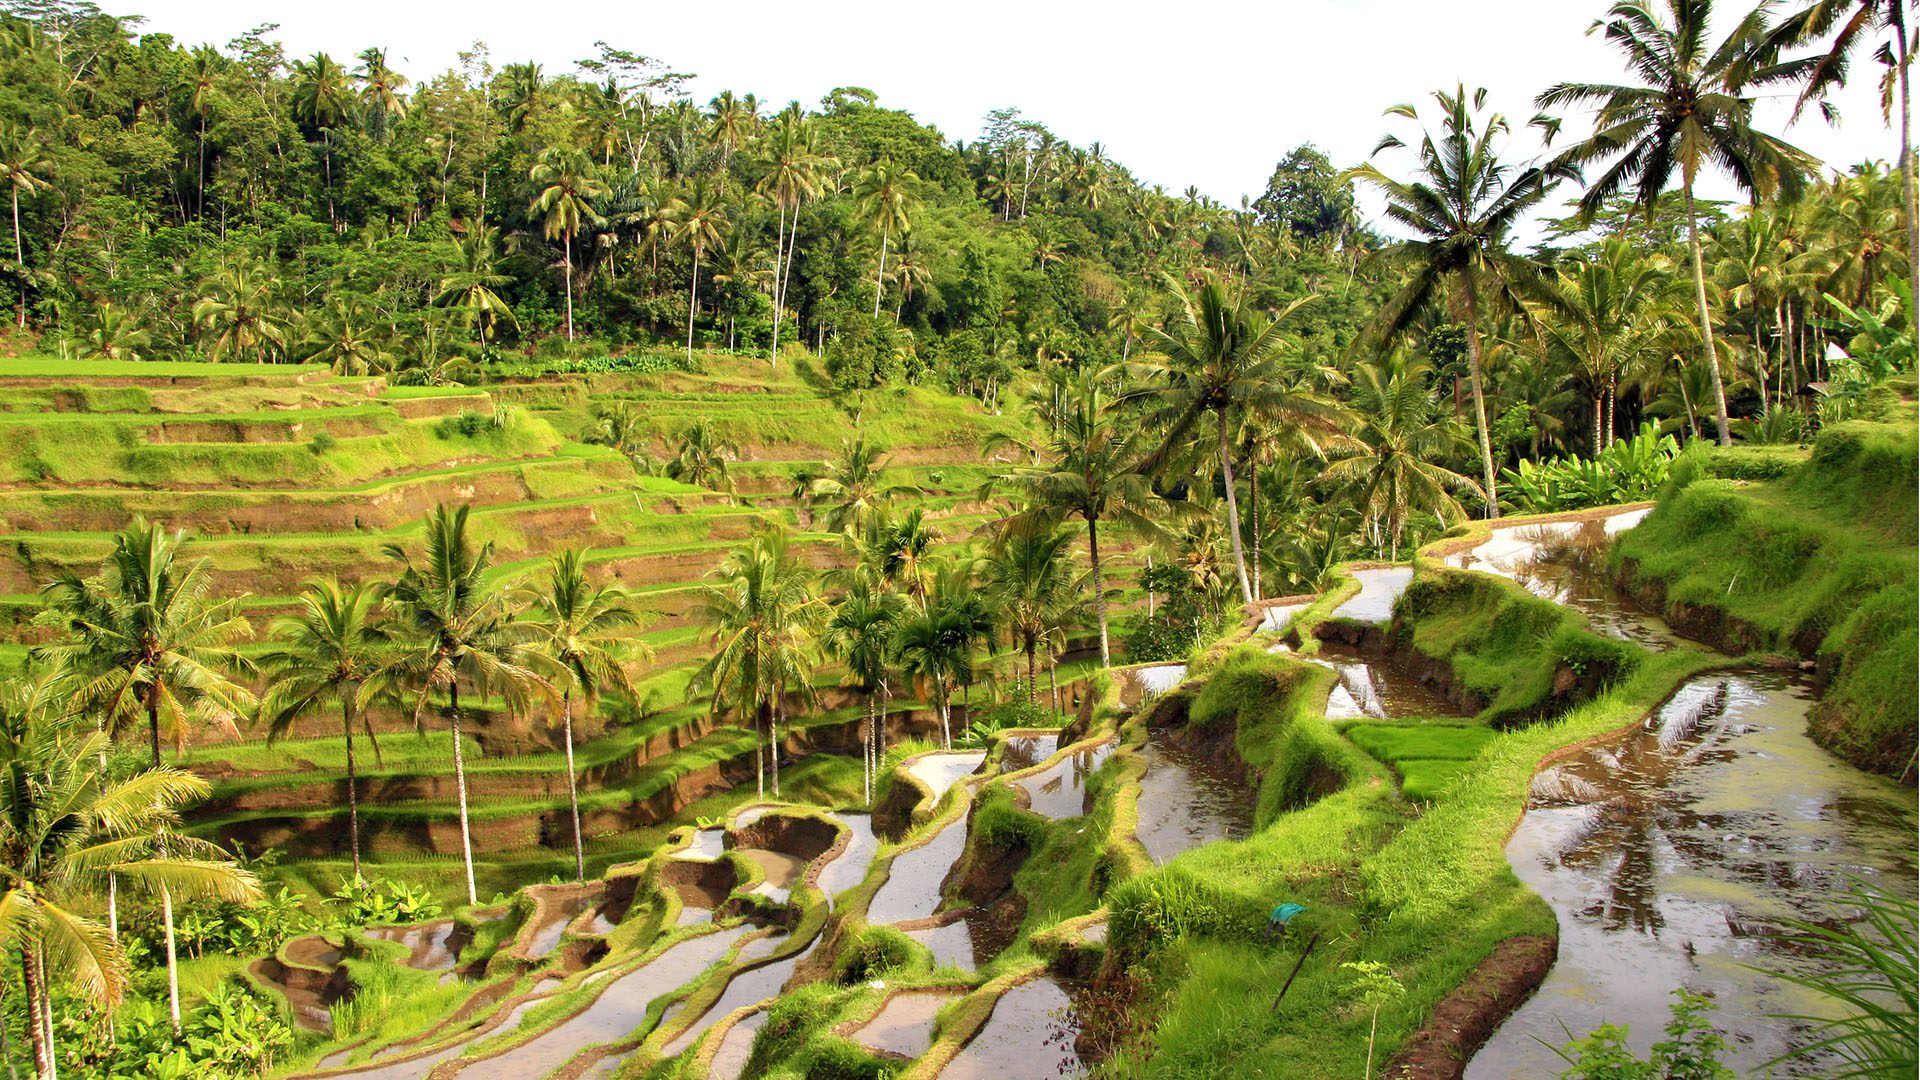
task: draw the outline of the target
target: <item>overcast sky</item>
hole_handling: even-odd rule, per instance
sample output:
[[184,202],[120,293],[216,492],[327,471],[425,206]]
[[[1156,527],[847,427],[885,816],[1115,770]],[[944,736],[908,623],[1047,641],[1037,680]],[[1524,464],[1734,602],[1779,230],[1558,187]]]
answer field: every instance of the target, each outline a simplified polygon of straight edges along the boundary
[[[553,73],[569,70],[600,39],[698,75],[692,92],[703,102],[725,87],[775,105],[797,99],[812,106],[835,85],[863,85],[953,137],[974,138],[988,110],[1012,105],[1078,146],[1099,140],[1140,178],[1178,192],[1190,184],[1229,205],[1261,191],[1273,165],[1291,146],[1312,141],[1344,167],[1366,156],[1387,126],[1382,110],[1460,81],[1489,88],[1492,103],[1522,125],[1540,88],[1561,80],[1613,81],[1622,71],[1606,43],[1585,33],[1606,0],[1186,0],[1168,3],[1025,3],[807,2],[552,3],[415,0],[142,0],[132,9],[102,0],[107,9],[146,15],[145,30],[219,44],[262,22],[279,22],[278,36],[294,56],[325,50],[343,61],[370,44],[389,48],[389,62],[417,81],[453,65],[456,53],[477,39],[489,43],[496,65],[531,58]],[[1897,138],[1881,123],[1875,87],[1877,68],[1863,56],[1841,101],[1846,122],[1836,129],[1811,113],[1788,132],[1789,139],[1837,167],[1897,153]],[[1791,98],[1766,102],[1761,119],[1777,133],[1786,122]],[[1539,145],[1523,128],[1515,152],[1531,156]]]

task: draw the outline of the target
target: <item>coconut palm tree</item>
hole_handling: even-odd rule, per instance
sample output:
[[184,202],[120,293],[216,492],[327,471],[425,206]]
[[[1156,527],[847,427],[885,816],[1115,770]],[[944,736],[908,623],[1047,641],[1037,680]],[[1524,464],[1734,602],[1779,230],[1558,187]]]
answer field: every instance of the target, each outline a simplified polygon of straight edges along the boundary
[[138,361],[152,345],[152,336],[137,315],[109,301],[102,301],[83,326],[82,339],[86,347],[85,355],[92,358],[119,361]]
[[[711,689],[714,713],[729,709],[748,717],[765,739],[764,749],[774,757],[773,794],[779,797],[778,760],[780,750],[777,714],[781,689],[810,690],[816,629],[821,615],[820,601],[812,594],[809,570],[789,553],[785,534],[767,530],[735,549],[713,574],[713,582],[703,587],[694,605],[695,617],[708,628],[710,655],[695,673],[693,685]],[[756,773],[759,794],[766,794],[766,756],[756,745]]]
[[[0,699],[0,768],[9,780],[0,786],[0,947],[19,950],[36,1074],[49,1079],[56,1075],[51,990],[59,982],[109,1013],[122,998],[129,967],[115,936],[84,912],[86,903],[103,878],[123,879],[158,892],[170,920],[172,896],[211,896],[242,903],[258,897],[258,884],[250,873],[227,862],[212,845],[178,836],[179,809],[209,795],[209,783],[183,770],[157,766],[117,779],[98,767],[108,738],[61,704],[24,702],[18,689],[8,689]],[[173,1025],[178,1038],[180,1016],[173,937],[169,930],[167,946]]]
[[441,279],[439,291],[432,300],[432,306],[464,310],[473,323],[483,350],[502,322],[519,329],[510,305],[494,290],[511,283],[510,277],[497,271],[491,231],[483,224],[477,224],[468,235],[456,242],[460,258],[458,268]]
[[1562,267],[1536,294],[1547,316],[1538,320],[1537,343],[1558,369],[1575,373],[1586,386],[1590,400],[1591,453],[1596,457],[1613,441],[1613,405],[1621,372],[1637,366],[1644,352],[1658,349],[1671,326],[1668,320],[1671,274],[1665,258],[1644,255],[1627,238],[1609,237],[1589,256],[1577,257],[1570,266]]
[[357,55],[362,65],[352,74],[361,84],[359,99],[369,118],[369,126],[376,141],[383,142],[387,139],[392,119],[405,115],[407,103],[402,91],[408,79],[387,65],[386,50],[371,46]]
[[1063,629],[1078,601],[1083,586],[1071,563],[1072,532],[1016,518],[1000,533],[984,560],[984,601],[1026,660],[1029,701],[1037,700],[1037,653],[1040,642],[1050,640]]
[[1560,83],[1541,93],[1536,102],[1544,109],[1586,104],[1595,108],[1595,134],[1558,153],[1555,168],[1582,168],[1610,161],[1579,202],[1582,219],[1591,220],[1614,195],[1630,187],[1638,204],[1649,207],[1680,178],[1702,342],[1714,388],[1718,442],[1730,446],[1731,439],[1724,383],[1716,351],[1694,192],[1703,168],[1718,168],[1743,190],[1757,197],[1797,197],[1817,163],[1802,151],[1752,126],[1753,91],[1805,79],[1809,62],[1770,63],[1766,46],[1768,7],[1761,5],[1736,22],[1716,47],[1708,36],[1713,0],[1630,0],[1615,4],[1595,28],[1624,55],[1627,69],[1638,80],[1628,84]]
[[331,131],[350,115],[354,101],[350,78],[344,68],[324,52],[318,52],[308,61],[292,61],[292,107],[295,119],[322,133],[324,179],[328,203],[329,222],[336,224],[331,167]]
[[852,193],[865,219],[880,233],[881,243],[873,316],[878,318],[886,275],[886,264],[890,235],[908,231],[917,202],[914,191],[919,182],[917,174],[881,159],[855,176]]
[[35,133],[10,120],[0,124],[0,183],[7,187],[11,204],[13,238],[15,250],[14,271],[19,280],[17,325],[23,329],[26,325],[27,277],[20,219],[20,200],[23,195],[31,195],[48,186],[50,163],[45,156],[43,145]]
[[292,326],[289,314],[275,298],[276,280],[261,266],[235,261],[224,266],[201,284],[201,295],[191,307],[192,322],[199,330],[201,346],[208,359],[216,362],[242,355],[257,360],[271,359],[285,349]]
[[822,635],[822,644],[827,653],[846,665],[845,684],[855,687],[865,700],[866,724],[863,736],[863,801],[870,802],[880,751],[878,723],[884,723],[884,717],[876,717],[874,696],[887,688],[893,657],[895,633],[907,610],[901,595],[879,589],[870,579],[859,578],[835,604]]
[[1086,523],[1093,602],[1099,627],[1102,665],[1111,663],[1107,606],[1100,539],[1101,523],[1114,521],[1140,532],[1151,533],[1164,505],[1138,467],[1144,455],[1142,427],[1134,418],[1120,415],[1102,376],[1084,371],[1068,384],[1051,434],[1045,440],[1023,443],[1001,434],[990,436],[982,453],[991,454],[1001,445],[1016,444],[1035,465],[1016,466],[993,480],[992,485],[1018,493],[1029,513],[1052,521],[1076,516]]
[[910,612],[897,628],[894,651],[903,674],[914,681],[923,700],[932,705],[940,718],[943,748],[952,748],[951,702],[953,691],[971,682],[973,653],[976,643],[991,633],[991,625],[977,596],[965,588],[942,589],[937,597],[919,612]]
[[692,273],[690,281],[687,329],[687,360],[691,365],[693,354],[693,334],[700,266],[705,253],[709,248],[721,245],[728,222],[728,211],[718,188],[704,176],[696,176],[670,203],[667,210],[673,239],[687,245],[692,255]]
[[297,721],[330,704],[339,706],[345,756],[352,867],[356,879],[361,878],[361,853],[354,743],[355,722],[362,721],[378,762],[379,748],[363,698],[367,687],[389,660],[393,637],[374,618],[377,594],[371,586],[344,586],[332,578],[310,581],[301,596],[298,613],[277,619],[269,631],[275,643],[256,660],[272,683],[260,706],[260,716],[268,728],[269,742],[284,737]]
[[1432,513],[1448,525],[1464,515],[1451,491],[1479,492],[1472,480],[1435,463],[1453,456],[1462,441],[1453,420],[1442,417],[1437,397],[1428,386],[1425,364],[1390,364],[1386,367],[1364,363],[1353,374],[1353,410],[1361,421],[1354,440],[1360,449],[1329,464],[1322,474],[1322,480],[1352,489],[1355,503],[1386,533],[1388,559],[1396,561],[1409,515],[1416,510]]
[[876,515],[882,515],[895,497],[919,491],[910,484],[889,482],[884,475],[885,451],[868,443],[863,433],[843,445],[839,458],[825,463],[825,473],[813,479],[807,490],[807,500],[813,506],[826,508],[820,522],[830,531],[857,536]]
[[826,173],[838,163],[816,151],[810,123],[796,101],[780,114],[766,140],[768,151],[767,169],[756,185],[756,191],[776,204],[777,222],[773,283],[772,365],[777,367],[780,323],[784,312],[786,289],[797,241],[799,209],[806,203],[824,194]]
[[390,371],[395,359],[385,347],[387,338],[358,299],[335,297],[328,302],[318,317],[313,320],[302,351],[305,361],[326,364],[335,375],[357,376]]
[[569,342],[574,338],[571,240],[584,228],[600,222],[593,203],[609,192],[590,158],[581,152],[555,147],[545,151],[529,173],[529,180],[536,192],[528,211],[540,216],[546,238],[563,240],[563,267],[566,298],[566,329]]
[[922,508],[915,507],[896,520],[877,519],[871,538],[877,546],[874,562],[883,578],[902,590],[924,613],[928,608],[933,580],[929,560],[933,548],[942,538],[926,522]]
[[1217,438],[1218,460],[1225,489],[1232,546],[1241,593],[1248,604],[1254,599],[1243,543],[1232,453],[1241,425],[1256,417],[1272,423],[1318,424],[1329,421],[1336,410],[1322,398],[1301,392],[1282,374],[1281,353],[1290,319],[1314,298],[1310,295],[1294,300],[1271,320],[1255,310],[1245,298],[1232,298],[1218,276],[1208,273],[1198,291],[1191,293],[1169,278],[1179,309],[1171,329],[1147,326],[1144,337],[1152,352],[1144,361],[1152,377],[1130,396],[1152,400],[1151,419],[1164,440],[1142,465],[1148,472],[1163,472],[1178,453],[1197,441],[1198,426],[1211,417]]
[[[1442,116],[1439,134],[1422,129],[1413,181],[1395,180],[1370,163],[1345,174],[1378,190],[1387,200],[1386,216],[1416,236],[1383,249],[1382,257],[1409,268],[1407,284],[1379,311],[1373,326],[1376,345],[1411,325],[1425,305],[1444,288],[1449,319],[1466,332],[1468,370],[1481,453],[1482,485],[1488,517],[1498,517],[1495,468],[1485,404],[1485,369],[1480,324],[1483,315],[1517,307],[1516,285],[1539,271],[1534,263],[1507,250],[1514,224],[1542,203],[1566,171],[1530,167],[1519,171],[1501,160],[1494,141],[1510,131],[1502,114],[1484,114],[1485,88],[1468,95],[1459,85],[1454,92],[1439,91],[1433,95]],[[1403,103],[1386,114],[1422,123],[1415,106]],[[1373,153],[1407,146],[1399,137],[1387,135]]]
[[547,575],[530,597],[535,614],[531,621],[540,635],[534,648],[550,662],[561,688],[561,713],[578,881],[584,882],[584,851],[574,759],[573,706],[576,691],[590,714],[601,693],[609,687],[633,696],[634,687],[628,672],[629,663],[650,661],[654,651],[635,636],[643,622],[628,593],[618,586],[593,587],[584,571],[586,552],[572,548],[552,557]]
[[190,52],[183,74],[173,87],[174,93],[180,97],[188,113],[198,118],[197,146],[197,172],[195,217],[203,216],[206,178],[206,142],[212,97],[223,61],[221,54],[211,46],[203,44]]
[[537,695],[551,694],[552,686],[532,669],[537,629],[520,619],[511,592],[487,579],[493,556],[491,543],[475,546],[467,532],[469,506],[451,510],[441,504],[426,518],[424,555],[419,563],[398,543],[385,544],[383,551],[402,565],[398,579],[380,586],[380,596],[399,618],[396,655],[382,671],[377,686],[410,693],[416,728],[436,694],[446,694],[446,714],[451,730],[463,858],[469,904],[478,903],[474,876],[466,784],[460,696],[463,685],[478,696],[498,695],[514,713],[524,713]]
[[698,417],[682,431],[676,456],[666,464],[665,473],[671,479],[721,492],[730,493],[735,489],[726,463],[740,454],[739,447],[721,435],[713,423],[705,417]]

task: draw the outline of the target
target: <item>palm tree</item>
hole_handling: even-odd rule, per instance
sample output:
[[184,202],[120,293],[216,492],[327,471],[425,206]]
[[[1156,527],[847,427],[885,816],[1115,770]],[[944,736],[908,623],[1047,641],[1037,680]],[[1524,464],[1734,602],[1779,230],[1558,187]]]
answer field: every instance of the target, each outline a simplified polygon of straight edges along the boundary
[[1199,424],[1210,415],[1215,422],[1220,470],[1225,489],[1232,545],[1241,592],[1246,603],[1254,600],[1243,544],[1232,451],[1238,426],[1255,417],[1273,422],[1318,423],[1333,414],[1331,403],[1296,391],[1283,377],[1280,356],[1289,319],[1313,299],[1310,294],[1292,302],[1271,320],[1256,312],[1245,298],[1232,299],[1218,276],[1208,274],[1198,292],[1191,294],[1170,279],[1180,309],[1171,331],[1148,326],[1145,337],[1155,354],[1149,362],[1157,378],[1133,393],[1137,397],[1155,397],[1154,420],[1166,436],[1144,465],[1148,471],[1159,472],[1191,441]]
[[[1468,348],[1468,370],[1481,453],[1483,491],[1489,518],[1498,516],[1495,468],[1486,413],[1480,317],[1488,310],[1515,307],[1515,284],[1538,268],[1506,249],[1514,224],[1544,200],[1566,170],[1527,168],[1516,174],[1500,159],[1493,141],[1510,130],[1499,113],[1481,116],[1486,93],[1483,87],[1470,96],[1460,86],[1433,94],[1443,116],[1440,135],[1423,130],[1413,181],[1394,180],[1370,163],[1346,174],[1377,189],[1387,199],[1387,216],[1417,236],[1382,250],[1387,260],[1411,266],[1409,281],[1375,318],[1376,343],[1407,328],[1437,291],[1445,286],[1449,319],[1464,329]],[[1413,104],[1391,108],[1387,114],[1421,122]],[[1406,146],[1400,139],[1389,134],[1374,151]]]
[[499,695],[514,713],[523,713],[536,693],[550,692],[552,687],[532,670],[530,647],[538,636],[534,627],[519,620],[510,592],[487,580],[493,554],[491,542],[475,547],[467,532],[469,506],[450,511],[441,504],[427,517],[424,559],[418,565],[400,544],[386,544],[383,551],[403,566],[397,579],[380,587],[381,598],[395,610],[404,629],[396,658],[382,671],[380,685],[411,691],[416,728],[435,693],[447,694],[447,715],[451,729],[463,857],[469,903],[477,903],[465,776],[460,693],[463,683],[479,696]]
[[323,161],[330,222],[335,222],[331,165],[331,131],[348,117],[354,102],[349,78],[344,68],[325,53],[319,51],[308,61],[292,62],[292,106],[296,119],[319,131],[323,137]]
[[1650,208],[1679,172],[1702,339],[1715,393],[1717,436],[1721,446],[1731,443],[1725,388],[1716,351],[1694,195],[1695,184],[1703,167],[1717,167],[1754,197],[1796,197],[1816,165],[1808,154],[1752,127],[1753,98],[1748,91],[1804,78],[1808,66],[1804,62],[1768,63],[1764,48],[1768,9],[1763,4],[1738,21],[1717,47],[1709,44],[1712,0],[1632,0],[1615,4],[1607,18],[1593,25],[1625,55],[1627,67],[1640,81],[1630,84],[1560,83],[1538,95],[1541,108],[1595,105],[1595,134],[1559,153],[1556,167],[1580,168],[1611,159],[1613,163],[1589,185],[1580,202],[1581,217],[1590,221],[1615,194],[1631,186],[1639,205]]
[[786,286],[797,241],[799,208],[807,201],[820,197],[824,189],[824,172],[834,166],[833,159],[815,153],[810,125],[796,102],[781,114],[767,140],[770,158],[766,172],[756,186],[756,190],[773,201],[778,213],[773,286],[772,364],[777,367],[780,323],[784,308]]
[[272,686],[262,701],[259,715],[268,726],[270,742],[285,736],[296,721],[331,703],[339,706],[345,752],[351,859],[356,880],[361,877],[360,840],[354,746],[355,720],[363,721],[378,762],[379,749],[363,699],[366,688],[387,662],[392,640],[386,628],[373,620],[376,592],[367,586],[343,586],[333,579],[310,581],[301,597],[299,613],[275,620],[270,631],[275,644],[256,659]]
[[306,345],[306,361],[326,364],[335,375],[356,376],[387,372],[393,365],[393,355],[384,348],[385,335],[373,324],[358,299],[336,298],[330,300],[317,319],[313,321]]
[[[778,699],[784,687],[810,693],[815,631],[821,605],[810,589],[810,572],[789,553],[785,534],[768,530],[733,551],[713,574],[714,582],[703,587],[694,606],[697,619],[709,628],[710,655],[695,673],[693,685],[712,689],[712,708],[716,713],[729,708],[747,717],[765,737],[764,750],[773,755],[773,792],[779,797],[778,763],[780,747],[777,719]],[[759,794],[766,792],[766,759],[756,744],[756,773]]]
[[919,491],[910,484],[888,482],[883,472],[886,460],[884,450],[868,443],[863,434],[844,444],[839,458],[825,464],[826,472],[812,480],[806,492],[809,504],[827,506],[822,522],[829,531],[856,535],[863,531],[868,522],[885,512],[894,497]]
[[689,245],[693,259],[689,293],[687,332],[687,360],[691,365],[693,353],[693,333],[700,265],[706,249],[722,244],[722,234],[728,223],[728,213],[719,191],[705,176],[697,176],[669,203],[668,214],[674,239]]
[[[120,730],[144,717],[149,732],[153,769],[162,768],[160,736],[163,719],[183,744],[190,719],[234,730],[234,719],[251,713],[255,699],[230,675],[253,667],[233,644],[251,632],[234,599],[212,603],[205,560],[181,568],[175,559],[186,536],[138,518],[116,538],[98,576],[84,580],[68,571],[42,589],[48,604],[40,620],[62,632],[62,640],[36,648],[33,654],[71,676],[73,710],[98,717],[102,733]],[[179,1027],[172,899],[163,881],[160,890],[174,1024]]]
[[1913,44],[1909,29],[1908,4],[1900,0],[1810,0],[1805,8],[1779,22],[1767,42],[1771,48],[1797,47],[1826,37],[1826,51],[1816,57],[1806,72],[1805,85],[1796,104],[1795,119],[1806,104],[1845,84],[1852,54],[1880,33],[1886,34],[1875,51],[1875,59],[1888,69],[1882,80],[1883,109],[1889,101],[1887,79],[1896,83],[1899,111],[1900,148],[1896,164],[1902,175],[1901,188],[1910,281],[1920,281],[1920,203],[1916,202],[1915,160],[1911,143],[1911,52]]
[[973,645],[979,633],[974,613],[956,609],[953,605],[939,604],[909,615],[898,627],[894,648],[903,673],[915,682],[923,699],[934,706],[941,723],[943,748],[951,749],[951,696],[970,670]]
[[441,279],[440,290],[432,300],[432,306],[463,309],[474,324],[482,350],[502,321],[519,329],[510,305],[495,290],[510,283],[510,277],[497,271],[491,232],[483,223],[477,223],[471,232],[456,243],[460,258],[460,267]]
[[23,194],[31,195],[48,185],[47,174],[50,164],[44,156],[44,147],[35,135],[12,121],[0,124],[0,182],[7,187],[11,201],[12,227],[15,250],[14,270],[20,281],[18,303],[17,325],[23,329],[26,325],[27,278],[20,220],[20,199]]
[[265,360],[286,347],[291,321],[274,296],[276,282],[262,267],[235,261],[224,266],[201,285],[201,295],[190,312],[208,359],[216,362],[241,354],[252,353]]
[[574,337],[571,242],[581,229],[600,221],[592,203],[609,192],[591,161],[584,153],[555,147],[548,149],[530,170],[529,179],[536,191],[528,212],[540,215],[546,238],[562,238],[567,337],[570,342]]
[[1062,628],[1082,588],[1071,562],[1072,533],[1016,518],[997,539],[985,560],[984,599],[1026,659],[1029,701],[1037,700],[1037,649],[1041,641],[1050,639]]
[[555,667],[562,688],[561,709],[576,862],[576,879],[584,883],[584,851],[574,759],[573,700],[577,690],[590,713],[602,690],[610,687],[631,695],[635,691],[627,670],[628,662],[652,660],[652,649],[635,637],[642,620],[625,590],[617,586],[594,587],[586,581],[584,551],[571,548],[552,557],[548,575],[531,598],[537,614],[532,621],[540,635],[535,648]]
[[1596,458],[1613,439],[1612,405],[1621,371],[1634,366],[1648,349],[1657,349],[1670,324],[1666,320],[1670,276],[1664,258],[1643,256],[1627,238],[1609,236],[1590,257],[1577,258],[1571,269],[1563,269],[1537,293],[1552,317],[1539,320],[1539,341],[1548,356],[1563,370],[1573,370],[1585,382],[1590,396],[1592,452]]
[[[1086,371],[1069,384],[1050,437],[1041,442],[1019,444],[1035,465],[1017,467],[992,482],[1019,492],[1029,512],[1055,521],[1078,515],[1086,524],[1093,599],[1099,627],[1102,665],[1111,663],[1107,607],[1100,540],[1101,522],[1116,520],[1139,531],[1150,532],[1155,528],[1152,519],[1163,504],[1137,467],[1142,456],[1142,427],[1133,418],[1118,416],[1114,400],[1105,392],[1103,377]],[[990,437],[982,452],[988,454],[1013,439],[999,434]]]
[[632,461],[638,462],[642,457],[649,435],[649,428],[640,407],[629,401],[617,401],[597,406],[594,413],[595,423],[583,439],[588,443],[612,448]]
[[183,98],[187,112],[198,117],[197,154],[196,216],[203,216],[206,175],[206,142],[212,95],[223,60],[217,49],[204,44],[195,48],[189,56],[184,73],[174,86],[174,92]]
[[929,560],[933,547],[942,539],[926,522],[922,508],[915,507],[894,521],[876,518],[869,538],[877,547],[873,560],[884,580],[897,586],[913,599],[923,613],[928,609],[932,584]]
[[1353,375],[1353,411],[1362,420],[1356,438],[1360,451],[1334,461],[1322,472],[1322,479],[1355,489],[1355,501],[1387,534],[1389,559],[1396,561],[1407,520],[1413,509],[1433,513],[1446,524],[1464,515],[1450,490],[1479,491],[1473,481],[1434,462],[1450,457],[1462,442],[1451,418],[1441,418],[1438,400],[1427,384],[1425,365],[1362,365]]
[[682,431],[676,456],[668,462],[665,471],[668,478],[727,494],[733,492],[733,484],[726,463],[740,454],[739,447],[721,435],[715,425],[705,417],[698,417]]
[[82,339],[86,346],[86,355],[93,358],[118,361],[137,361],[152,344],[152,335],[142,324],[140,317],[109,301],[102,301],[84,326]]
[[[67,710],[23,703],[19,691],[10,688],[0,707],[0,767],[8,778],[0,795],[0,946],[19,949],[36,1074],[49,1079],[56,1074],[51,989],[59,981],[109,1013],[119,1003],[128,979],[128,963],[114,934],[83,912],[83,904],[102,878],[123,878],[159,892],[170,923],[172,896],[212,896],[243,903],[259,896],[254,876],[222,859],[214,846],[173,834],[181,807],[206,798],[212,787],[187,771],[157,766],[117,780],[96,765],[107,749],[107,737]],[[169,928],[167,943],[173,1025],[178,1038],[179,1008],[173,937]],[[162,835],[172,851],[155,849]]]
[[881,234],[879,270],[876,276],[876,291],[873,315],[878,318],[886,274],[886,261],[890,234],[910,229],[912,212],[917,202],[914,191],[919,179],[911,170],[902,169],[883,159],[868,167],[854,179],[853,194],[865,219]]
[[360,100],[371,119],[371,131],[376,141],[384,142],[388,134],[391,119],[405,114],[407,103],[401,91],[409,81],[387,65],[386,50],[376,47],[370,47],[357,54],[363,65],[353,73],[361,83]]
[[894,636],[906,610],[900,594],[879,590],[869,579],[856,579],[852,587],[835,604],[821,638],[826,652],[847,666],[844,682],[856,688],[864,698],[867,724],[863,739],[863,801],[870,802],[880,751],[874,696],[886,688],[893,656]]

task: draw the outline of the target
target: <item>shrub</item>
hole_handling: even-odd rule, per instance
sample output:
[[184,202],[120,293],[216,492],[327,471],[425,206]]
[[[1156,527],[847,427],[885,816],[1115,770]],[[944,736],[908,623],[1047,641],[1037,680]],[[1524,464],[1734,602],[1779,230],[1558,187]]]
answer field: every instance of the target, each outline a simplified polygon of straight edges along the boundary
[[335,448],[338,440],[330,433],[323,430],[313,436],[308,445],[308,449],[316,456],[323,456]]
[[1046,824],[1043,818],[1018,808],[1009,789],[1002,787],[989,790],[980,796],[972,812],[971,834],[980,849],[986,851],[1008,851],[1024,845],[1031,850],[1043,840]]
[[911,964],[916,955],[916,944],[903,932],[891,926],[869,926],[861,931],[844,951],[840,970],[841,982],[850,984],[867,981]]
[[1562,457],[1536,463],[1522,460],[1516,469],[1503,470],[1504,503],[1523,512],[1556,512],[1651,499],[1666,485],[1674,459],[1681,454],[1679,444],[1671,435],[1661,436],[1651,424],[1643,424],[1636,437],[1617,441],[1595,458]]
[[1190,936],[1249,941],[1258,941],[1265,928],[1267,912],[1258,901],[1232,892],[1175,866],[1165,866],[1117,885],[1107,894],[1110,908],[1110,935],[1116,947],[1135,954]]

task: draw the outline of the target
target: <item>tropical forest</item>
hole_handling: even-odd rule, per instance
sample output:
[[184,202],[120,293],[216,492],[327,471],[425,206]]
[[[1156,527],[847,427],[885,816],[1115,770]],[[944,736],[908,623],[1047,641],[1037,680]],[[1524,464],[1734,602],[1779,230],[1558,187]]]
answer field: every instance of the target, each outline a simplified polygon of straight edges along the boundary
[[[8,1080],[865,1080],[1912,1077],[1920,1070],[1916,720],[1920,710],[1916,167],[1909,135],[1917,6],[1896,0],[1573,0],[1599,65],[1515,95],[1478,86],[1497,49],[1438,86],[1373,67],[1366,155],[1333,154],[1276,121],[1242,129],[1271,167],[1235,202],[1142,179],[1101,142],[1078,143],[1013,105],[952,131],[861,85],[790,103],[715,84],[599,37],[590,8],[568,13],[577,62],[530,61],[445,19],[449,64],[410,64],[367,23],[355,54],[294,49],[271,20],[206,43],[82,0],[8,0],[0,14],[0,1052]],[[1799,144],[1837,121],[1843,93],[1859,160],[1823,160]]]

